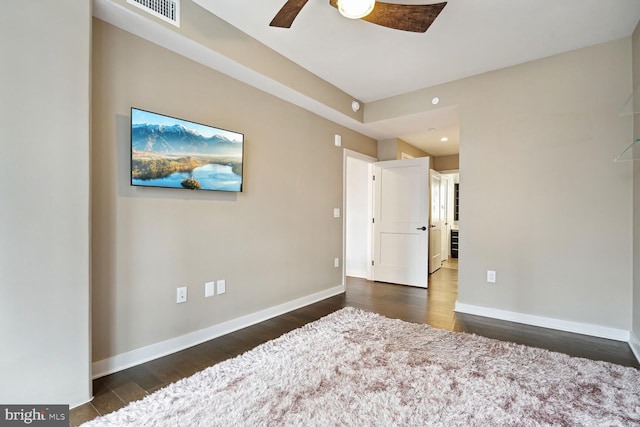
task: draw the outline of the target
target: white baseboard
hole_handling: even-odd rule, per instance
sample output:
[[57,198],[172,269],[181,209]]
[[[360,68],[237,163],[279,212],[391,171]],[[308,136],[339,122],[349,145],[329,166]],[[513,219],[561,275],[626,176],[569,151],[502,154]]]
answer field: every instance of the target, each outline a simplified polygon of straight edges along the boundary
[[296,309],[303,307],[344,292],[344,286],[337,286],[332,288],[276,306],[272,307],[196,331],[177,337],[94,362],[92,366],[92,373],[94,379],[144,363],[190,347],[238,330],[272,318]]
[[640,340],[634,331],[633,330],[630,334],[629,345],[639,363],[640,363]]
[[93,396],[87,400],[85,400],[78,402],[73,402],[69,404],[69,409],[71,409],[71,410],[78,407],[90,402],[95,398]]
[[577,322],[520,313],[478,306],[460,303],[456,302],[455,307],[456,312],[486,317],[552,329],[592,336],[620,341],[629,342],[630,336],[630,332],[625,330]]

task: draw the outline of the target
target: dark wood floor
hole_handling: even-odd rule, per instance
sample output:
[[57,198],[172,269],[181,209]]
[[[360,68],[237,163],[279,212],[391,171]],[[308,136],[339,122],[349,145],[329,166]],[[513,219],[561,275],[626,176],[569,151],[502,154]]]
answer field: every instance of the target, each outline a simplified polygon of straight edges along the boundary
[[467,315],[454,313],[453,309],[457,296],[458,273],[456,259],[430,276],[428,290],[418,288],[367,281],[363,279],[348,278],[346,293],[319,302],[162,358],[104,377],[93,381],[94,400],[72,410],[70,416],[70,426],[76,426],[99,415],[109,413],[145,396],[175,381],[193,374],[205,368],[238,355],[258,345],[347,306],[351,306],[416,323],[426,323],[438,328],[455,331],[464,331],[497,339],[544,348],[584,358],[607,361],[627,366],[640,367],[632,352],[626,343]]

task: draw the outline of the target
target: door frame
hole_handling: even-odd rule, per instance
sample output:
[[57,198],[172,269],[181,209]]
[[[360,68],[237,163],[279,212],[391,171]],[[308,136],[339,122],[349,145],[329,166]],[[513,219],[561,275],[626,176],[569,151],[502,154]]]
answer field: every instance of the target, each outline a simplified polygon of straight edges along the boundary
[[[367,180],[368,184],[367,191],[368,220],[366,249],[367,253],[367,259],[371,260],[373,256],[372,250],[373,244],[373,231],[370,219],[373,218],[373,183],[372,179],[373,173],[373,165],[379,159],[345,148],[343,150],[343,205],[342,209],[343,233],[342,263],[343,267],[342,274],[342,283],[343,289],[346,285],[346,277],[347,253],[346,249],[347,233],[347,216],[349,213],[347,210],[347,188],[349,175],[348,172],[348,159],[353,158],[368,163],[368,173]],[[369,262],[367,265],[366,280],[372,280],[372,268]]]

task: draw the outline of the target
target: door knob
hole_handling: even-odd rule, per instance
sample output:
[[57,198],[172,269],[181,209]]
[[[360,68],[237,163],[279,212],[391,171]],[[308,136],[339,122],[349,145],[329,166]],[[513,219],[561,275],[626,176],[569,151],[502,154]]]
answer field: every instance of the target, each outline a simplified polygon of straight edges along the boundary
[[422,227],[415,228],[418,230],[420,230],[424,231],[428,228],[426,226],[422,226]]

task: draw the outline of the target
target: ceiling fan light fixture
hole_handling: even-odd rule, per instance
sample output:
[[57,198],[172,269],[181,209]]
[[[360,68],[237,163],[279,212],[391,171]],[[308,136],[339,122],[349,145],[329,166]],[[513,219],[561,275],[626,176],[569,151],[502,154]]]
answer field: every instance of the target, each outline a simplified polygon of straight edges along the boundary
[[364,17],[371,13],[375,5],[375,0],[338,0],[337,2],[339,11],[344,17],[352,19],[359,19]]

